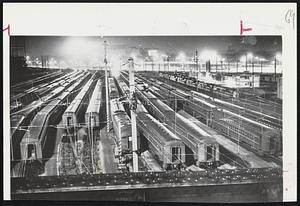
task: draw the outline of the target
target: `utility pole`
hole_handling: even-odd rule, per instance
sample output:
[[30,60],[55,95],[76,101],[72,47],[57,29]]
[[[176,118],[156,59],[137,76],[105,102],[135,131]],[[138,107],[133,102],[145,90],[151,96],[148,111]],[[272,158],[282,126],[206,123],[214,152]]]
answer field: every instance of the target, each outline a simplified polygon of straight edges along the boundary
[[254,60],[252,56],[252,82],[253,92],[255,90],[254,83]]
[[90,128],[91,132],[91,150],[92,166],[92,173],[93,175],[95,170],[94,167],[95,169],[94,164],[94,134],[93,136],[94,132],[93,130],[94,122],[94,117],[91,118],[91,114],[90,112],[90,116],[91,130]]
[[138,172],[138,163],[137,144],[137,129],[136,118],[136,114],[135,109],[136,111],[136,107],[135,90],[134,71],[134,63],[133,58],[130,57],[128,60],[129,70],[129,78],[130,94],[130,98],[131,106],[130,104],[131,114],[131,120],[132,138],[132,146],[133,164],[133,172]]
[[198,52],[196,49],[195,54],[195,60],[196,66],[197,76],[197,80],[199,80],[199,67],[198,60],[199,62],[198,56]]
[[246,57],[246,63],[245,61],[246,65],[246,72],[247,70],[247,60],[248,62],[247,57],[247,53],[245,57]]
[[274,66],[274,70],[275,80],[276,82],[276,72],[277,60],[275,55]]
[[106,100],[106,106],[107,122],[107,134],[109,133],[110,127],[109,109],[109,103],[108,86],[108,75],[107,58],[107,43],[108,42],[104,41],[104,55],[105,71],[105,84]]

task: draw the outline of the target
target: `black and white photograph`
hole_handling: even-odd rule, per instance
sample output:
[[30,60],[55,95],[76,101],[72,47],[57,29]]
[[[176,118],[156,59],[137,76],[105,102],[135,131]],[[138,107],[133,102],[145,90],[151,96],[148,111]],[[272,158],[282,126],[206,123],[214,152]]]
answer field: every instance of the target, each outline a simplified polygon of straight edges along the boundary
[[285,88],[288,71],[297,68],[287,68],[285,64],[286,48],[283,34],[255,34],[240,21],[241,34],[230,35],[222,34],[196,34],[125,35],[121,34],[111,35],[54,35],[10,34],[8,49],[8,85],[9,115],[7,124],[9,132],[7,148],[9,160],[10,199],[15,200],[60,200],[170,202],[218,203],[284,202],[284,191],[289,189],[284,184],[285,158],[284,142],[286,138],[295,138],[284,133],[289,127],[284,123]]

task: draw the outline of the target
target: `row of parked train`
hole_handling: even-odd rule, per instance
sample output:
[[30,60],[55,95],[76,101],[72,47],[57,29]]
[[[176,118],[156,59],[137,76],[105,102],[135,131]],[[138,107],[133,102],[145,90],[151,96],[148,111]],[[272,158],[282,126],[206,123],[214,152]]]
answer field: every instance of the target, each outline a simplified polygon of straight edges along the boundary
[[[247,148],[252,150],[258,154],[264,156],[270,156],[279,160],[282,150],[281,145],[282,137],[281,130],[271,126],[242,115],[240,113],[236,113],[236,109],[232,111],[229,109],[236,105],[231,104],[230,107],[221,107],[207,95],[194,91],[183,90],[166,84],[155,79],[150,79],[150,81],[143,77],[142,80],[154,86],[153,92],[168,100],[171,105],[175,105],[175,99],[177,99],[176,104],[177,107],[185,110],[194,116],[198,119],[221,133],[234,141],[239,142]],[[227,103],[223,101],[222,104]],[[249,115],[249,112],[245,113]]]
[[[90,174],[94,172],[96,167],[99,167],[94,163],[97,162],[95,158],[96,154],[94,149],[96,148],[96,142],[99,138],[100,116],[102,100],[102,77],[98,73],[94,73],[94,74],[80,90],[80,91],[74,99],[69,105],[65,111],[62,116],[62,125],[65,129],[65,133],[63,134],[62,139],[69,139],[69,145],[74,145],[72,148],[77,150],[72,152],[74,156],[67,155],[67,154],[61,157],[60,168],[65,168],[66,165],[70,165],[69,160],[70,158],[76,160],[72,162],[72,167],[77,169],[78,174],[83,174],[85,173]],[[63,175],[69,175],[68,171],[60,174]],[[64,145],[62,141],[60,145]]]
[[28,105],[23,109],[17,112],[17,114],[11,114],[11,124],[12,152],[13,167],[19,163],[26,166],[21,168],[17,175],[24,175],[24,171],[30,169],[30,165],[27,164],[28,160],[30,162],[38,161],[42,164],[46,158],[51,157],[55,144],[52,137],[56,135],[56,128],[61,118],[62,113],[66,108],[67,102],[72,101],[78,92],[78,90],[87,80],[91,74],[88,72],[77,71],[72,73],[60,81],[56,88],[47,95],[43,97],[38,101],[35,101]]
[[10,104],[10,112],[12,113],[17,111],[32,102],[47,94],[53,90],[60,82],[62,80],[66,78],[69,74],[65,74],[62,72],[57,72],[49,76],[47,75],[42,78],[38,80],[35,80],[38,82],[42,80],[42,83],[38,84],[33,80],[32,81],[32,85],[30,88],[23,90],[18,91],[20,92],[14,92],[14,90],[11,91]]
[[[206,130],[203,130],[201,126],[198,126],[196,122],[191,122],[186,115],[177,113],[171,108],[156,95],[148,88],[146,82],[138,78],[136,80],[137,95],[142,104],[138,104],[137,114],[138,124],[138,129],[143,133],[147,140],[152,152],[158,157],[159,162],[164,164],[165,166],[171,163],[166,160],[173,160],[173,164],[180,162],[189,165],[195,163],[204,167],[208,167],[210,166],[215,167],[222,164],[234,162],[238,167],[248,167],[238,158],[235,159],[224,152],[224,149],[221,144],[220,146],[214,137],[215,133],[212,134]],[[128,75],[125,73],[122,74],[124,81],[128,80]],[[140,109],[141,105],[144,105],[146,109]],[[174,147],[170,146],[170,142],[174,142]],[[175,142],[180,145],[184,147],[175,146]],[[164,128],[159,130],[158,128]],[[222,146],[222,152],[220,149]]]
[[236,107],[236,111],[242,107],[248,111],[246,112],[254,112],[257,114],[263,111],[268,114],[270,114],[274,117],[272,118],[268,115],[264,115],[261,121],[263,124],[267,124],[275,128],[282,129],[282,104],[279,104],[273,101],[268,100],[252,94],[253,95],[246,94],[246,92],[241,92],[237,93],[237,89],[225,87],[208,83],[198,81],[194,78],[188,77],[184,75],[176,74],[172,74],[160,73],[159,75],[165,80],[172,80],[168,82],[168,83],[184,90],[188,90],[199,91],[202,93],[202,96],[209,96],[209,98],[217,99],[223,102],[228,101],[233,101]]
[[51,91],[45,95],[25,106],[20,110],[16,112],[12,112],[10,115],[11,133],[12,149],[11,154],[12,160],[21,160],[20,147],[20,142],[36,114],[52,101],[54,99],[58,97],[63,91],[69,87],[76,81],[76,77],[83,75],[83,72],[73,72],[63,76],[65,77],[58,81],[55,80],[46,87],[51,88]]
[[[146,150],[150,151],[158,163],[165,169],[181,164],[181,165],[185,163],[185,146],[179,137],[173,134],[169,129],[150,114],[148,112],[140,102],[137,107],[137,125],[140,137],[138,138],[139,152],[140,153]],[[125,99],[129,99],[129,95],[130,93],[128,85],[125,83],[126,79],[118,79],[116,87],[120,89],[120,93],[119,98],[115,98],[111,100],[111,112],[113,125],[117,138],[119,138],[122,152],[124,154],[131,152],[132,147],[131,140],[131,122],[129,117],[122,103]],[[145,137],[147,143],[140,141],[146,141],[141,139],[141,134]],[[116,84],[112,80],[111,83]],[[118,135],[119,128],[121,129]]]

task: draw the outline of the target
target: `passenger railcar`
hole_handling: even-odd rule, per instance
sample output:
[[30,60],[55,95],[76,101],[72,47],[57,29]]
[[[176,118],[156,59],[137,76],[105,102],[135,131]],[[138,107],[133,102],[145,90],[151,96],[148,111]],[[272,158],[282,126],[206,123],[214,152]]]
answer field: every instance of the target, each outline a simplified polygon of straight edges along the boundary
[[117,99],[114,99],[110,101],[111,111],[111,117],[113,124],[113,128],[115,132],[117,139],[118,142],[119,140],[121,145],[123,153],[124,152],[129,151],[132,149],[131,140],[131,135],[132,137],[131,130],[131,121],[125,110],[123,106]]
[[[10,118],[11,130],[10,129],[11,135],[10,133],[12,140],[12,160],[17,160],[21,159],[20,144],[21,141],[26,131],[27,126],[25,125],[30,125],[31,122],[35,115],[47,104],[53,99],[57,97],[62,93],[65,88],[75,81],[75,79],[72,80],[74,81],[69,81],[67,84],[65,79],[63,84],[53,90],[47,95],[42,97],[38,100],[34,101],[19,111],[12,114],[11,114]],[[84,75],[83,73],[76,77],[78,78],[82,77]]]
[[[185,97],[178,93],[180,95],[190,101],[186,101],[184,105],[184,110],[197,117],[197,119],[209,126],[217,130],[227,137],[234,141],[238,141],[246,148],[252,150],[258,155],[275,156],[281,155],[282,151],[282,138],[281,131],[272,125],[265,118],[258,120],[253,118],[260,112],[254,110],[258,108],[250,107],[246,105],[241,105],[240,106],[226,102],[220,99],[213,98],[208,95],[194,91],[191,91],[191,98]],[[222,93],[230,92],[232,90],[227,90],[219,86],[219,91]],[[238,114],[243,106],[245,111],[242,115]],[[159,93],[166,95],[167,90],[166,88]],[[172,94],[178,91],[172,90]],[[268,115],[264,115],[266,118]]]
[[11,112],[14,112],[23,107],[34,101],[39,99],[40,97],[45,95],[52,91],[52,90],[58,86],[58,82],[62,82],[65,79],[72,75],[72,72],[71,74],[67,74],[56,79],[49,83],[43,83],[29,89],[28,89],[21,93],[16,94],[12,94],[11,97],[10,101],[11,103]]
[[185,164],[185,146],[180,138],[173,133],[159,121],[149,114],[144,112],[140,112],[137,117],[139,130],[142,132],[147,139],[149,143],[149,149],[153,156],[157,158],[157,159],[165,170],[168,166],[172,165]]
[[[50,132],[50,127],[53,131],[54,127],[53,126],[58,124],[63,111],[65,109],[63,105],[66,103],[67,98],[72,99],[74,98],[76,94],[74,91],[83,84],[84,79],[86,79],[89,74],[87,74],[82,77],[74,84],[68,88],[58,97],[52,101],[39,112],[34,118],[29,126],[27,131],[22,139],[20,143],[21,153],[21,160],[36,159],[41,160],[45,156],[44,149],[47,141],[48,143],[47,137]],[[53,143],[53,139],[51,139],[52,145]],[[65,87],[63,84],[63,90]],[[51,127],[48,126],[51,125]]]
[[130,92],[129,88],[125,82],[121,80],[117,81],[119,82],[119,85],[122,92],[123,96],[126,96],[128,99],[130,96]]
[[85,108],[86,109],[87,108],[86,104],[88,101],[89,96],[89,92],[93,86],[94,82],[93,75],[88,82],[87,82],[64,112],[62,119],[63,124],[67,129],[72,130],[78,126],[79,126],[79,123],[84,121]]
[[120,98],[119,97],[119,93],[116,85],[115,82],[114,78],[108,78],[109,95],[110,99]]
[[100,110],[102,98],[102,81],[100,80],[98,80],[93,92],[92,96],[87,109],[85,113],[85,122],[88,127],[89,128],[94,127],[96,128],[100,126]]
[[[219,146],[214,138],[210,135],[182,116],[176,113],[167,105],[148,92],[141,92],[140,95],[142,102],[148,102],[147,107],[152,114],[158,119],[166,124],[168,129],[169,129],[177,135],[182,139],[186,146],[192,150],[195,156],[193,156],[197,163],[205,162],[210,161],[214,162],[219,160]],[[150,98],[146,97],[149,96]]]
[[227,110],[223,110],[217,109],[214,114],[214,118],[212,124],[212,128],[216,129],[227,137],[235,141],[239,142],[245,147],[254,151],[261,156],[266,155],[266,156],[271,155],[280,155],[282,150],[281,145],[281,138],[279,133],[275,129],[261,123],[252,120],[235,113],[231,112]]

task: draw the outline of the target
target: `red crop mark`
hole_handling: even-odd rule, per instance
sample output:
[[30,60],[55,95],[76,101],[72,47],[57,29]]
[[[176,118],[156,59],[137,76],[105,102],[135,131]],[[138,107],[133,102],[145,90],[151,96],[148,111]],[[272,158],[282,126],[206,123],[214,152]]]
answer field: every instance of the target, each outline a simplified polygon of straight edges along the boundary
[[7,29],[9,37],[10,35],[10,25],[9,23],[7,27],[3,29],[3,31],[4,33]]
[[241,19],[240,24],[240,35],[242,36],[244,32],[248,31],[252,31],[252,28],[243,28],[243,22]]

